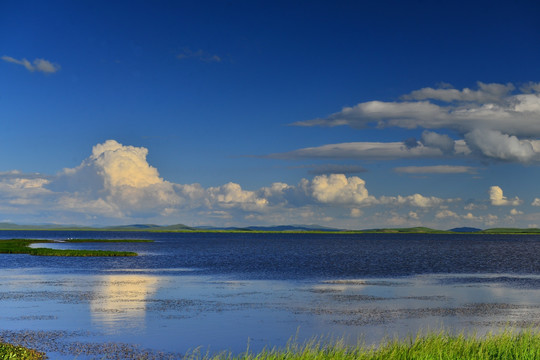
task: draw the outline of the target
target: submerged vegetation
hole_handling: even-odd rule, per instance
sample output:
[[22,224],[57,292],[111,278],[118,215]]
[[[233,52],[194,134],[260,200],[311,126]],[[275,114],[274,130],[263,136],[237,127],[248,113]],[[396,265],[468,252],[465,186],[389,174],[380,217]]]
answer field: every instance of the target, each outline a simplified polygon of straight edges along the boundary
[[[59,243],[51,240],[23,239],[12,239],[10,240],[0,240],[0,253],[9,254],[26,254],[38,256],[46,256],[89,257],[98,257],[137,256],[136,252],[120,251],[88,250],[68,250],[44,248],[31,248],[30,245],[36,243]],[[147,241],[145,240],[103,240],[81,239],[72,239],[63,241],[68,243],[87,242],[132,242]]]

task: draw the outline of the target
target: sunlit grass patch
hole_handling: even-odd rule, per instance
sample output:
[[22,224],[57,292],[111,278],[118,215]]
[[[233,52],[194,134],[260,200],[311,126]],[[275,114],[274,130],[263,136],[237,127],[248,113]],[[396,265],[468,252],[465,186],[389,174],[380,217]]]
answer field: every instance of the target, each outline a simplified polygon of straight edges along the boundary
[[[54,243],[53,241],[49,240],[19,239],[12,239],[10,240],[0,240],[0,253],[9,254],[28,254],[38,256],[58,256],[71,257],[75,256],[80,257],[92,257],[137,256],[137,253],[133,252],[121,251],[87,250],[67,250],[43,248],[30,248],[29,246],[34,243]],[[85,242],[89,242],[87,239]]]
[[29,349],[25,347],[13,345],[5,343],[0,343],[0,360],[38,360],[47,359],[46,355],[43,353],[35,350]]
[[514,359],[527,360],[540,359],[540,333],[533,331],[516,332],[512,331],[505,331],[498,334],[489,334],[484,336],[468,335],[461,334],[453,335],[447,332],[431,333],[403,340],[384,340],[379,346],[369,346],[361,345],[353,346],[347,345],[342,341],[336,341],[328,343],[319,341],[311,341],[301,345],[293,342],[284,348],[266,349],[258,353],[247,352],[240,355],[233,355],[229,353],[224,353],[217,355],[202,354],[196,351],[184,357],[190,360],[287,360],[428,360],[453,360],[457,359],[472,360],[501,360]]

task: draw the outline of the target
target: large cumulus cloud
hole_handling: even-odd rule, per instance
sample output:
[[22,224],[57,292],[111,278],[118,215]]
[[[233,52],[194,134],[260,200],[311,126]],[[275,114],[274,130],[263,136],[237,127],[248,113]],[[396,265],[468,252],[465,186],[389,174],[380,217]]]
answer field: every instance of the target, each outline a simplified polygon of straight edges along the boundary
[[509,199],[505,196],[504,196],[502,188],[498,186],[491,186],[489,190],[489,194],[490,200],[492,205],[497,206],[516,206],[521,204],[522,202],[517,196],[513,199]]
[[83,161],[80,166],[70,169],[65,169],[56,182],[52,181],[51,188],[60,191],[65,190],[72,193],[71,197],[65,194],[64,200],[67,204],[76,202],[85,203],[89,201],[100,200],[96,205],[101,204],[106,213],[110,213],[112,209],[116,209],[119,217],[127,214],[151,212],[176,206],[182,201],[175,191],[173,184],[161,178],[156,168],[149,165],[146,159],[148,152],[147,148],[123,145],[114,140],[109,140],[103,143],[94,146],[90,157]]

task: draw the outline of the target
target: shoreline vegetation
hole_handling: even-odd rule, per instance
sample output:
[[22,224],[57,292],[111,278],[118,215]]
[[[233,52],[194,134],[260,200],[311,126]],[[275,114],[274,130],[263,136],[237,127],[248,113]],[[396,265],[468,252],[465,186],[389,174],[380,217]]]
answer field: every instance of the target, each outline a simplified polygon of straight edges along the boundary
[[[203,353],[200,348],[180,358],[188,360],[334,360],[372,360],[459,359],[496,360],[501,359],[540,359],[540,332],[531,329],[522,331],[505,330],[499,333],[489,333],[483,336],[459,334],[454,335],[447,331],[431,332],[400,340],[394,339],[384,339],[378,346],[368,346],[360,344],[356,346],[347,345],[341,340],[327,342],[319,340],[309,341],[303,344],[292,341],[284,348],[265,349],[255,354],[248,349],[245,353],[234,355],[229,352],[223,352],[216,354]],[[48,359],[46,353],[20,346],[0,342],[0,359],[39,360]],[[106,354],[105,359],[121,358],[121,354]]]
[[69,250],[45,248],[31,248],[29,245],[39,243],[91,243],[130,242],[152,242],[152,240],[130,240],[126,239],[120,240],[107,240],[85,239],[70,239],[62,241],[31,239],[12,239],[10,240],[0,240],[0,253],[7,254],[27,254],[37,256],[52,256],[75,257],[116,257],[137,256],[138,254],[134,252],[122,251],[87,250]]

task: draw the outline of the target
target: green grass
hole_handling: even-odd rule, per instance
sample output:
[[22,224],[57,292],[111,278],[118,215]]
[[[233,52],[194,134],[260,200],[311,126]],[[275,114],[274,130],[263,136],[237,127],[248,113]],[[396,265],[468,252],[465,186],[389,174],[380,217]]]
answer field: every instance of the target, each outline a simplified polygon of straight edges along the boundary
[[37,360],[48,359],[44,353],[40,352],[20,346],[17,346],[5,343],[0,343],[0,360]]
[[[287,347],[268,349],[255,353],[248,351],[239,355],[235,355],[225,352],[215,355],[205,353],[198,349],[185,355],[183,360],[459,360],[535,360],[540,359],[540,335],[539,331],[527,330],[519,332],[509,330],[495,334],[491,333],[485,336],[467,335],[461,334],[455,335],[445,332],[423,334],[403,340],[384,340],[379,346],[367,346],[361,345],[353,346],[347,345],[341,340],[332,342],[312,341],[302,344],[295,342],[290,342]],[[44,353],[18,346],[0,343],[0,359],[36,360],[47,359]],[[107,354],[111,356],[116,354]]]
[[531,331],[518,332],[506,331],[499,334],[490,334],[483,337],[460,335],[452,335],[446,332],[433,333],[406,340],[393,340],[383,341],[378,347],[359,346],[346,346],[342,340],[328,344],[318,341],[313,341],[303,345],[292,343],[283,349],[264,350],[258,353],[247,352],[237,356],[227,353],[216,355],[206,355],[196,351],[187,355],[184,359],[195,360],[320,360],[453,360],[457,359],[470,360],[527,360],[540,359],[540,333]]
[[[81,257],[96,257],[137,256],[137,253],[133,252],[121,251],[86,250],[67,250],[43,248],[30,248],[29,246],[34,243],[54,243],[54,241],[48,240],[22,239],[12,239],[10,240],[0,240],[0,253],[9,254],[27,254],[37,256],[55,256],[74,257],[72,256]],[[82,242],[90,242],[90,239],[86,239]],[[92,242],[100,242],[100,240],[95,240]],[[78,242],[71,240],[67,242]]]
[[492,229],[488,229],[481,231],[481,233],[488,234],[540,234],[540,229],[534,228],[529,228],[525,229],[519,228],[490,228]]

